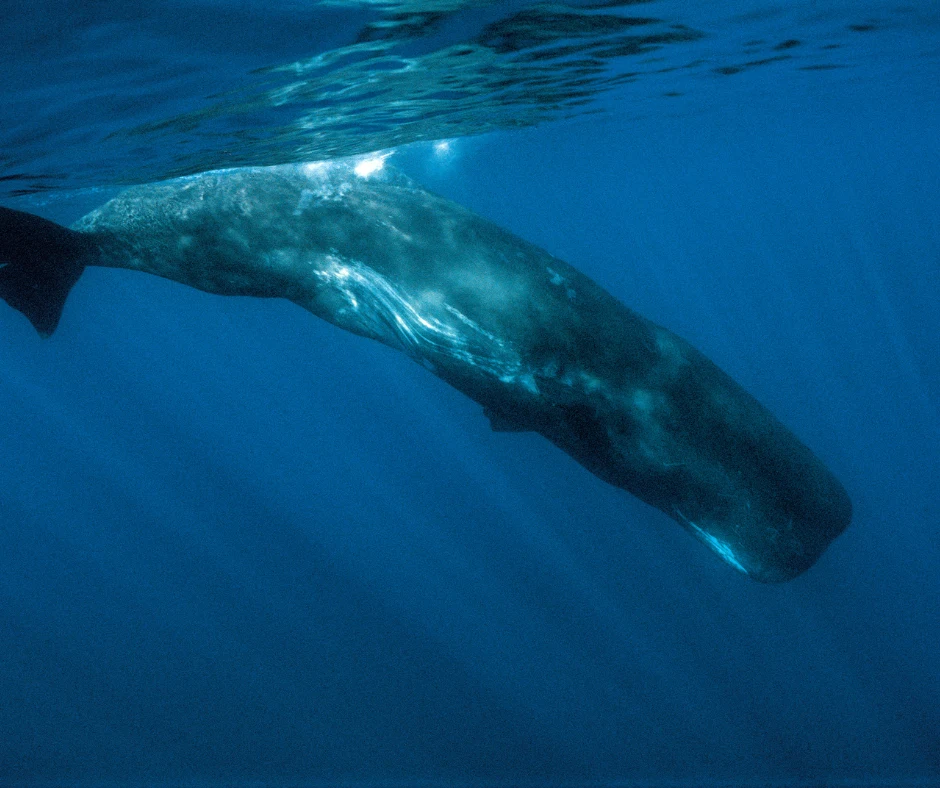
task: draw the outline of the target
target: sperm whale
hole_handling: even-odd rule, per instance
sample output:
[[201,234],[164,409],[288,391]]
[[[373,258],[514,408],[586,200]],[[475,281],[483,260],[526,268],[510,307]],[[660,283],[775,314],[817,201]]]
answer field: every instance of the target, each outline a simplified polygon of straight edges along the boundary
[[737,383],[685,340],[634,312],[574,267],[455,203],[431,193],[389,166],[364,165],[362,159],[225,170],[128,188],[68,229],[31,214],[0,208],[0,297],[27,317],[44,337],[55,331],[69,292],[87,265],[144,271],[214,294],[285,298],[341,328],[396,348],[481,405],[494,430],[537,431],[602,480],[627,491],[668,515],[737,571],[762,582],[788,581],[808,569],[850,522],[852,506],[844,487],[808,447]]

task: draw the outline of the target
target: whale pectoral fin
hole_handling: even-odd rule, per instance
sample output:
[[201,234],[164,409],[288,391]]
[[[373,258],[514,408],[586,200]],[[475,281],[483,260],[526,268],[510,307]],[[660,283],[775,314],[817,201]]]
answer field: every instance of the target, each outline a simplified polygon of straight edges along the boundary
[[95,245],[89,237],[32,214],[0,207],[0,297],[27,317],[40,335],[46,337],[52,334],[58,323],[68,294],[81,275]]
[[502,411],[498,411],[488,407],[484,407],[484,415],[489,419],[492,431],[497,432],[526,432],[535,431],[535,426],[516,416]]

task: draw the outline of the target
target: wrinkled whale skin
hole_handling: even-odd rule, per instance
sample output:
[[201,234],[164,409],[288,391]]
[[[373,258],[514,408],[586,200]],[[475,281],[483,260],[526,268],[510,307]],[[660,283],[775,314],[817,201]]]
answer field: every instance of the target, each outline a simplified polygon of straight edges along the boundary
[[216,294],[286,298],[339,327],[397,348],[484,407],[494,429],[537,431],[606,482],[626,490],[670,516],[737,570],[765,583],[789,580],[809,568],[851,519],[851,504],[843,487],[821,461],[764,407],[684,339],[636,314],[572,266],[451,201],[432,194],[389,167],[361,175],[361,159],[221,171],[128,189],[72,226],[91,249],[83,263],[144,271]]

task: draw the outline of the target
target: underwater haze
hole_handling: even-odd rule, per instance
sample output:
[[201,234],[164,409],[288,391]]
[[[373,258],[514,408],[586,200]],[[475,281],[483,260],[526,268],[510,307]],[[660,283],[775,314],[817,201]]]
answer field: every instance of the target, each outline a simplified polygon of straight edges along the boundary
[[132,271],[88,268],[72,292],[55,335],[43,340],[21,314],[0,301],[0,786],[97,785],[223,786],[929,786],[940,785],[940,16],[937,2],[591,0],[568,2],[214,0],[3,0],[0,17],[0,204],[68,225],[127,186],[228,167],[313,161],[376,153],[417,181],[574,265],[642,315],[675,331],[719,364],[807,444],[844,484],[855,506],[852,522],[808,572],[785,584],[763,585],[740,575],[663,514],[598,479],[534,432],[493,432],[480,407],[399,353],[320,321],[288,301],[221,297]]

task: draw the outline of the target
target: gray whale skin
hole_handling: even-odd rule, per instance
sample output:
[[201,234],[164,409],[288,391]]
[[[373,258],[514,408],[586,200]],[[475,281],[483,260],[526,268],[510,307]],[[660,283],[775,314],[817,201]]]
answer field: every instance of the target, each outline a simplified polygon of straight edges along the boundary
[[763,583],[789,580],[809,568],[852,518],[847,492],[823,463],[764,407],[685,340],[638,315],[568,264],[458,205],[429,192],[389,167],[377,168],[362,158],[310,164],[224,170],[128,189],[67,229],[27,213],[0,208],[0,295],[47,336],[55,329],[69,290],[88,264],[152,273],[211,293],[286,298],[339,327],[397,348],[482,406],[494,429],[537,431],[604,481],[628,491],[672,518],[737,570]]

